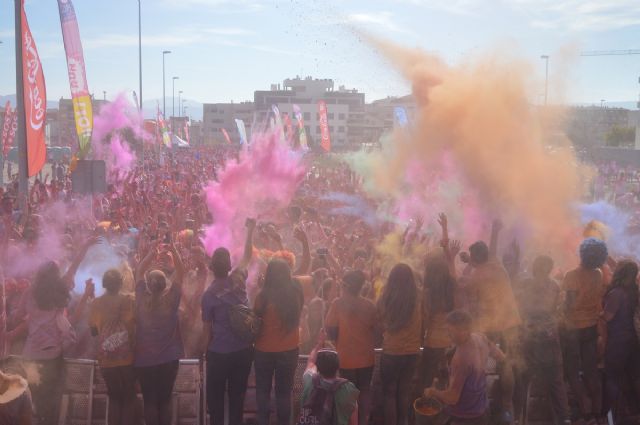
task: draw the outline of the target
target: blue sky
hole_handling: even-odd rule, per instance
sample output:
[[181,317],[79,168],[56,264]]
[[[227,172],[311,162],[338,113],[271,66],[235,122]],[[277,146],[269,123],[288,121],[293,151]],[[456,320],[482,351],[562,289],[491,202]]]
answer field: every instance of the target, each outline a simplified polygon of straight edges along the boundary
[[[542,77],[545,66],[539,55],[550,54],[550,74],[555,80],[559,71],[568,85],[567,101],[599,103],[601,98],[609,101],[636,100],[640,91],[640,55],[578,58],[568,67],[558,67],[558,51],[570,45],[576,50],[640,49],[640,1],[636,0],[304,0],[263,1],[257,0],[143,0],[143,40],[144,100],[162,97],[162,49],[173,50],[167,57],[167,95],[171,96],[171,76],[179,76],[176,87],[186,98],[201,102],[217,102],[251,100],[255,89],[268,89],[271,84],[296,75],[332,78],[338,83],[364,91],[369,101],[389,95],[402,95],[409,92],[409,87],[385,60],[359,38],[353,27],[361,28],[411,47],[419,46],[442,55],[447,61],[454,63],[469,55],[499,48],[505,54],[529,59]],[[137,90],[137,0],[74,0],[84,46],[89,88],[99,98],[105,89],[109,98],[122,91]],[[42,58],[50,101],[70,96],[56,0],[27,0],[27,15]],[[0,0],[0,78],[0,95],[15,93],[13,31],[13,0]]]

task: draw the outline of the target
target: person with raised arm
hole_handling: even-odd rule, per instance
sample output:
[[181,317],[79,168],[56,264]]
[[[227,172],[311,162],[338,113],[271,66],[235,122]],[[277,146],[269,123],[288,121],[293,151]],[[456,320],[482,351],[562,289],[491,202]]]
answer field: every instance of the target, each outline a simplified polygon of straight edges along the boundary
[[202,296],[201,306],[207,367],[206,373],[207,387],[207,405],[210,416],[210,425],[225,425],[225,394],[228,401],[228,425],[239,425],[243,424],[243,410],[248,378],[253,360],[253,342],[235,333],[230,322],[230,309],[237,305],[249,306],[246,288],[247,270],[253,255],[253,235],[256,225],[255,219],[246,219],[247,233],[242,260],[232,269],[230,252],[224,247],[217,248],[213,253],[209,267],[215,277]]
[[[181,288],[184,275],[184,268],[180,255],[170,239],[160,248],[160,241],[156,240],[149,252],[139,265],[136,272],[137,282],[135,291],[136,295],[136,323],[137,327],[134,364],[143,394],[145,424],[150,425],[168,425],[171,421],[171,398],[179,366],[179,359],[183,357],[184,351],[180,331],[178,312],[181,298]],[[153,259],[161,253],[161,249],[167,249],[172,254],[174,273],[170,278],[161,270],[155,268],[148,271]]]

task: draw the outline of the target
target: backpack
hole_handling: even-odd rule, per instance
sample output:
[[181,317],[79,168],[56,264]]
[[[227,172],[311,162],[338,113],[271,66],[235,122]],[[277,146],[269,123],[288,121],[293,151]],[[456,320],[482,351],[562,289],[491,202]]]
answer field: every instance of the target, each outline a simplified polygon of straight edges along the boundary
[[98,354],[98,358],[104,361],[119,361],[129,359],[132,353],[131,342],[129,332],[123,322],[119,319],[106,322],[101,328],[99,336]]
[[249,307],[241,303],[234,304],[222,297],[226,294],[231,292],[230,291],[226,291],[218,295],[218,298],[228,306],[228,318],[231,329],[234,335],[244,342],[251,343],[255,342],[262,328],[263,320]]
[[346,379],[336,379],[329,388],[325,388],[322,384],[322,379],[320,375],[316,373],[312,379],[312,388],[308,397],[304,404],[302,405],[300,415],[295,425],[334,425],[336,419],[335,404],[335,394],[341,386],[348,382]]

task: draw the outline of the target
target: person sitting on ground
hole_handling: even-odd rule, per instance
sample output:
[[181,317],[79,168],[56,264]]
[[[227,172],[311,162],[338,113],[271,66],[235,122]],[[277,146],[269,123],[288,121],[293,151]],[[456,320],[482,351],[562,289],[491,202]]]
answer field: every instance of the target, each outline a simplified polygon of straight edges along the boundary
[[424,398],[434,398],[446,405],[446,413],[451,416],[450,425],[485,425],[489,423],[488,410],[489,404],[487,392],[486,371],[487,360],[489,355],[499,361],[505,361],[505,355],[491,342],[482,334],[472,332],[472,318],[468,313],[462,310],[455,310],[447,315],[447,328],[451,339],[456,349],[450,364],[449,379],[448,387],[444,390],[438,390],[435,385],[424,390]]
[[340,365],[338,353],[332,350],[320,349],[324,341],[323,335],[321,336],[317,345],[310,355],[303,378],[303,390],[301,398],[301,412],[297,424],[340,425],[358,425],[358,402],[359,391],[354,384],[343,378],[338,378],[338,372]]
[[27,381],[19,375],[7,374],[0,371],[0,424],[32,425],[32,406]]

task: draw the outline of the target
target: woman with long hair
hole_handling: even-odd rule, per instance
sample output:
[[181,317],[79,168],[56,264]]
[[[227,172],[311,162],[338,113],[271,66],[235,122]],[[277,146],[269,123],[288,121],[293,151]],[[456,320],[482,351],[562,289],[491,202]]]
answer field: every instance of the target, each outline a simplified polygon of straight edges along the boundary
[[[136,274],[136,339],[134,364],[143,395],[145,425],[168,425],[171,421],[171,398],[179,366],[179,359],[183,357],[184,351],[180,330],[178,313],[181,297],[181,288],[184,275],[184,267],[175,245],[169,244],[168,251],[161,251],[157,242],[140,264]],[[169,253],[175,269],[173,275],[168,275],[163,271],[156,268],[147,272],[154,259],[162,261],[169,257]],[[163,267],[167,264],[162,262],[158,266]]]
[[268,425],[270,420],[270,396],[273,378],[275,374],[275,385],[277,420],[277,425],[289,425],[292,407],[292,391],[299,350],[299,328],[304,299],[303,291],[299,283],[292,277],[290,268],[286,262],[279,260],[272,260],[268,265],[265,273],[264,284],[255,301],[254,309],[257,315],[263,319],[262,330],[255,344],[255,369],[258,412],[258,424]]
[[[640,354],[640,350],[633,323],[634,313],[638,303],[638,266],[635,262],[626,260],[619,263],[616,268],[610,285],[603,299],[603,309],[600,322],[601,347],[604,346],[605,372],[605,390],[606,400],[614,415],[614,421],[621,421],[624,416],[630,414],[622,407],[640,406],[640,370],[637,360]],[[631,387],[631,391],[624,390]]]
[[418,360],[422,339],[423,318],[421,297],[416,284],[413,270],[407,264],[399,263],[391,271],[378,303],[378,311],[383,329],[383,352],[381,360],[381,375],[384,403],[385,425],[406,425],[410,406],[410,399],[411,383]]

